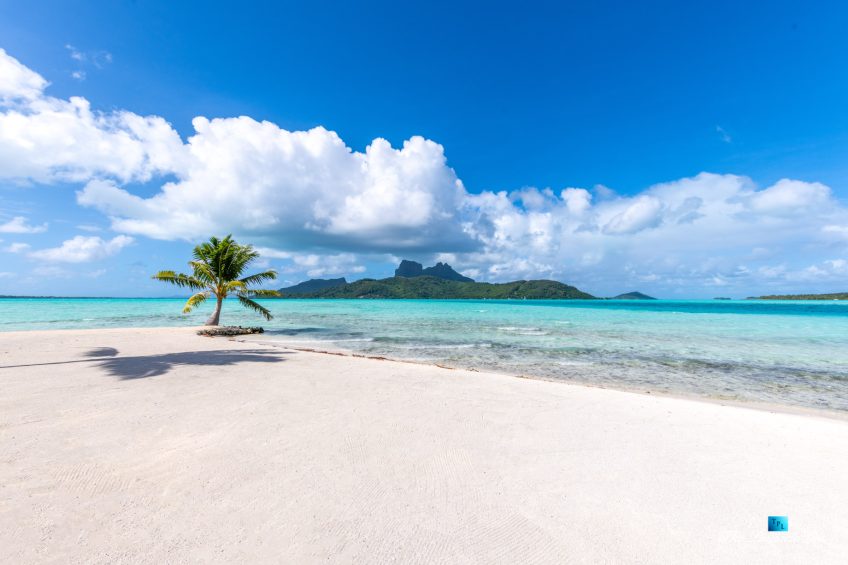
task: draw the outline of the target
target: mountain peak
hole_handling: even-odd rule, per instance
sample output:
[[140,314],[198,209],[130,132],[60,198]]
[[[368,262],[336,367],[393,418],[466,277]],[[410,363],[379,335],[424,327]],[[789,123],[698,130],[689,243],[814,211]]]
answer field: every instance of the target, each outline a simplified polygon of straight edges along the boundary
[[410,278],[424,275],[423,274],[423,265],[417,262],[403,259],[395,271],[395,277],[403,277]]
[[395,272],[395,277],[400,277],[411,278],[421,276],[430,276],[438,278],[460,282],[474,282],[473,279],[464,276],[457,272],[448,263],[439,262],[432,267],[424,268],[421,263],[403,259]]

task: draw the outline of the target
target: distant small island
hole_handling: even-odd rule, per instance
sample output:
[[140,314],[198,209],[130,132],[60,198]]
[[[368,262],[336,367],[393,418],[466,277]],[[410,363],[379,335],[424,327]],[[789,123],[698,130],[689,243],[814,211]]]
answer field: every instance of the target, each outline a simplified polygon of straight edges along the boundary
[[656,298],[647,295],[637,291],[631,291],[633,292],[624,293],[611,298],[611,299],[616,300],[656,300]]
[[848,292],[843,293],[817,294],[776,295],[768,295],[756,297],[748,297],[748,300],[848,300]]
[[488,283],[478,282],[457,272],[448,263],[441,263],[425,268],[419,263],[403,259],[392,277],[383,279],[363,279],[349,283],[344,279],[314,279],[279,290],[282,298],[327,298],[416,299],[595,299],[595,297],[572,286],[553,280],[522,280],[504,283]]

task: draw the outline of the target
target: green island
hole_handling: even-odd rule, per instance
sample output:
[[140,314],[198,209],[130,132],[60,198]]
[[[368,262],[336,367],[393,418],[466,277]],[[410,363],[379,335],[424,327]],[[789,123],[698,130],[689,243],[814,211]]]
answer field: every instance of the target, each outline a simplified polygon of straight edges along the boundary
[[637,291],[631,291],[633,292],[624,293],[611,298],[613,300],[656,300],[656,298]]
[[340,298],[401,299],[595,299],[595,297],[572,286],[553,280],[522,280],[504,283],[493,283],[477,282],[456,272],[447,263],[439,263],[435,266],[424,269],[420,264],[405,259],[398,268],[394,277],[382,279],[363,279],[349,283],[344,279],[316,279],[278,290],[281,298]]
[[848,300],[848,292],[844,292],[842,293],[816,294],[779,295],[768,295],[756,297],[748,297],[749,300]]

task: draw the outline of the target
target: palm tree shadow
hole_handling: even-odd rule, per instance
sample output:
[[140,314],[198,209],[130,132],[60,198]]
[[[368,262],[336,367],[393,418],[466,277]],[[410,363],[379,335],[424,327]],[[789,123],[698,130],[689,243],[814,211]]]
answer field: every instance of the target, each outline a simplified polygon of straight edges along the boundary
[[[163,375],[167,373],[177,366],[200,366],[217,367],[230,366],[242,363],[273,363],[282,362],[287,352],[275,350],[217,350],[171,353],[166,354],[120,357],[116,350],[112,357],[104,359],[98,359],[96,366],[102,369],[109,375],[125,380],[153,377]],[[111,348],[101,348],[85,354],[89,357],[103,357],[102,350]]]
[[96,358],[103,357],[113,357],[118,355],[118,350],[114,348],[110,347],[98,347],[87,352],[82,355],[88,357]]

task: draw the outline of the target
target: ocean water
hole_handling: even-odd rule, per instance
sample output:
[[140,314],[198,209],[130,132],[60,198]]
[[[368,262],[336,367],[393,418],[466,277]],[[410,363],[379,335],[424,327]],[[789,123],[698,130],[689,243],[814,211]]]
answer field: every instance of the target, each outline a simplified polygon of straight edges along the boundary
[[[848,302],[770,301],[608,301],[380,300],[264,300],[276,317],[268,323],[229,300],[224,304],[223,324],[262,325],[267,329],[261,340],[319,349],[345,349],[360,353],[597,385],[628,390],[677,393],[741,401],[755,401],[843,411],[848,411]],[[0,299],[0,331],[115,327],[200,325],[208,314],[210,306],[190,315],[181,315],[182,299]]]

